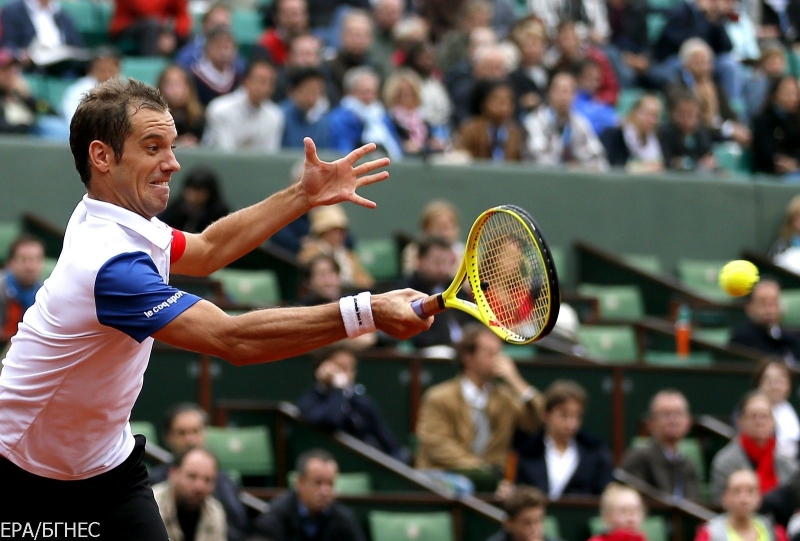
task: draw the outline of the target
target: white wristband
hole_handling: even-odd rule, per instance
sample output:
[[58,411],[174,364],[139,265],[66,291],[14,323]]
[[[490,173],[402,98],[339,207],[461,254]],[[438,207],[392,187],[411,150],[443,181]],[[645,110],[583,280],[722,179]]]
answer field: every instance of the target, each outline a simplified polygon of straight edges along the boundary
[[376,331],[376,327],[374,321],[371,308],[371,294],[368,292],[362,292],[355,296],[350,296],[340,299],[339,303],[340,311],[348,337],[355,338],[364,334]]

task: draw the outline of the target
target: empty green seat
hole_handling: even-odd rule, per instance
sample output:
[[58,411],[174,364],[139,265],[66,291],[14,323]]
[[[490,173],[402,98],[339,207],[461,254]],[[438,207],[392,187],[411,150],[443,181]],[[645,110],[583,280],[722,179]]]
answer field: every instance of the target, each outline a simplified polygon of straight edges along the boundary
[[402,513],[397,512],[371,511],[368,515],[372,541],[455,541],[452,517],[448,512]]
[[268,476],[274,474],[274,461],[269,429],[265,426],[254,426],[250,427],[207,427],[206,446],[216,457],[222,469],[235,471],[242,476]]
[[726,293],[719,288],[718,281],[719,273],[722,268],[727,262],[719,260],[708,260],[680,259],[677,264],[678,278],[684,285],[695,290],[699,294],[716,299],[727,299],[728,297]]
[[[650,516],[645,518],[641,530],[648,541],[668,541],[667,526],[665,519],[661,516]],[[603,533],[606,529],[604,521],[599,516],[590,518],[589,525],[590,531],[593,536]]]
[[652,43],[654,43],[658,40],[667,21],[666,14],[656,12],[654,13],[650,13],[646,16],[648,40]]
[[678,367],[682,366],[693,367],[707,367],[712,365],[713,359],[709,352],[699,351],[691,352],[687,357],[679,357],[675,352],[665,351],[646,351],[644,358],[647,365],[668,366],[673,366]]
[[132,421],[130,423],[131,431],[134,435],[139,434],[144,435],[148,443],[158,444],[157,431],[153,423],[145,421],[140,421],[136,422]]
[[800,325],[800,290],[794,289],[786,289],[781,292],[782,323],[786,325],[795,327]]
[[503,344],[503,353],[516,360],[532,360],[536,355],[536,348],[531,345],[521,345]]
[[634,363],[638,357],[638,347],[635,332],[630,326],[582,326],[578,331],[578,338],[580,343],[586,350],[588,357],[601,361],[609,361],[621,363]]
[[356,242],[356,253],[360,261],[367,271],[377,280],[390,280],[398,277],[399,267],[399,260],[397,246],[393,239],[363,239]]
[[233,302],[246,305],[264,307],[277,305],[280,301],[280,290],[277,277],[274,272],[266,270],[257,271],[245,270],[236,270],[226,268],[216,272],[210,277],[220,282],[225,293]]
[[599,314],[602,320],[637,321],[644,316],[644,306],[640,290],[635,286],[616,286],[584,284],[578,287],[578,293],[585,296],[592,297],[598,299]]
[[17,223],[9,222],[4,223],[0,223],[0,261],[5,262],[9,254],[10,247],[16,239],[21,233],[21,229]]
[[67,88],[72,85],[75,81],[58,77],[46,77],[40,82],[39,93],[36,97],[46,101],[54,110],[60,110],[61,104],[63,100],[63,96]]
[[121,67],[121,72],[124,77],[131,78],[155,86],[161,73],[169,64],[169,60],[161,57],[125,57],[122,62]]
[[261,14],[255,10],[238,9],[233,11],[231,28],[234,36],[239,45],[251,46],[257,43],[263,31],[262,20]]
[[626,254],[621,257],[627,264],[637,268],[638,269],[657,274],[663,271],[659,257],[655,255],[631,254]]
[[559,247],[550,247],[552,257],[560,283],[564,284],[569,283],[569,279],[567,265],[566,254],[563,248]]
[[[369,495],[372,491],[372,479],[370,474],[366,472],[342,472],[337,475],[334,485],[337,494],[350,496]],[[296,471],[291,471],[288,475],[288,484],[291,488],[295,486],[298,475]]]
[[543,532],[544,536],[548,539],[557,540],[561,539],[560,528],[559,523],[557,517],[548,514],[545,518]]
[[732,332],[730,328],[692,328],[692,337],[721,346],[726,346],[729,342]]

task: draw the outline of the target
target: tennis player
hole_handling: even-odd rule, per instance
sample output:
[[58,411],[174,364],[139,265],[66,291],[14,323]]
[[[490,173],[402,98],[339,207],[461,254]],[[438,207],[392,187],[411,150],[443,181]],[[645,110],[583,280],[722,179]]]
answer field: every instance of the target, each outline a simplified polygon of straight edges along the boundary
[[306,160],[302,181],[253,206],[223,218],[198,235],[176,232],[155,218],[167,205],[171,175],[181,169],[173,151],[177,133],[167,105],[157,90],[141,82],[112,80],[96,87],[85,96],[71,121],[70,146],[78,172],[88,192],[70,217],[59,262],[24,317],[4,362],[0,380],[0,477],[5,492],[0,510],[1,528],[16,528],[18,538],[99,538],[113,540],[167,541],[168,537],[156,506],[143,462],[145,438],[132,435],[128,419],[142,384],[154,338],[175,346],[227,359],[237,366],[287,358],[341,339],[380,329],[402,340],[430,327],[431,321],[418,318],[408,304],[424,294],[407,290],[371,296],[367,292],[325,306],[261,310],[231,318],[213,304],[167,285],[169,273],[206,276],[259,246],[276,231],[315,206],[348,201],[373,209],[375,203],[356,194],[356,188],[386,179],[389,173],[373,171],[390,163],[386,158],[355,165],[376,146],[366,145],[331,163],[319,161],[313,141],[305,139]]

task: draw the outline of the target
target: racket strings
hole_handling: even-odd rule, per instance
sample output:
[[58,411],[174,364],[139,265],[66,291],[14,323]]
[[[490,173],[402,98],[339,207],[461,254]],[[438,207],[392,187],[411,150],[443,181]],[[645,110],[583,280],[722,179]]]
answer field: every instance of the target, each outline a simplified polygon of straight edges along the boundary
[[486,300],[498,323],[521,337],[530,338],[537,336],[548,319],[550,292],[545,268],[539,249],[531,233],[519,219],[505,212],[497,212],[489,217],[483,227],[477,245],[480,283]]

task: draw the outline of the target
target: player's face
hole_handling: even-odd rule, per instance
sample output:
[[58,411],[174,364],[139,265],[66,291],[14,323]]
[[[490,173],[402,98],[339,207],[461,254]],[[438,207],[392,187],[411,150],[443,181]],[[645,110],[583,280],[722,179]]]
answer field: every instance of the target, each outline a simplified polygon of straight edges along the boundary
[[8,263],[8,267],[10,272],[22,287],[30,287],[40,280],[44,264],[44,251],[42,245],[37,242],[27,242],[17,246],[13,256]]
[[172,452],[178,454],[184,452],[190,448],[204,445],[205,441],[205,426],[203,418],[197,411],[186,411],[177,415],[173,420],[171,428],[166,437],[166,443]]
[[140,109],[131,116],[132,132],[124,143],[122,158],[117,162],[112,150],[108,163],[111,186],[107,186],[111,191],[110,202],[149,219],[162,212],[167,206],[170,190],[169,185],[172,175],[180,170],[180,165],[175,156],[173,149],[177,134],[174,122],[169,112],[146,109]]
[[738,471],[731,474],[725,491],[722,498],[723,507],[731,514],[738,517],[746,517],[752,515],[759,507],[761,502],[761,498],[758,480],[755,474],[750,471]]
[[175,494],[176,502],[182,507],[190,509],[197,509],[213,493],[216,483],[217,469],[213,459],[203,452],[193,452],[184,458],[183,464],[170,472],[170,480]]
[[568,442],[576,435],[582,424],[583,414],[584,409],[582,404],[574,400],[567,400],[567,401],[555,407],[549,412],[545,414],[544,420],[547,434],[558,442]]
[[512,519],[505,520],[505,528],[513,541],[541,541],[543,538],[545,511],[543,507],[530,507],[520,512]]
[[320,513],[329,507],[333,502],[335,498],[334,482],[338,474],[338,465],[332,461],[325,461],[315,458],[308,461],[305,474],[298,477],[296,487],[299,498],[312,514]]

